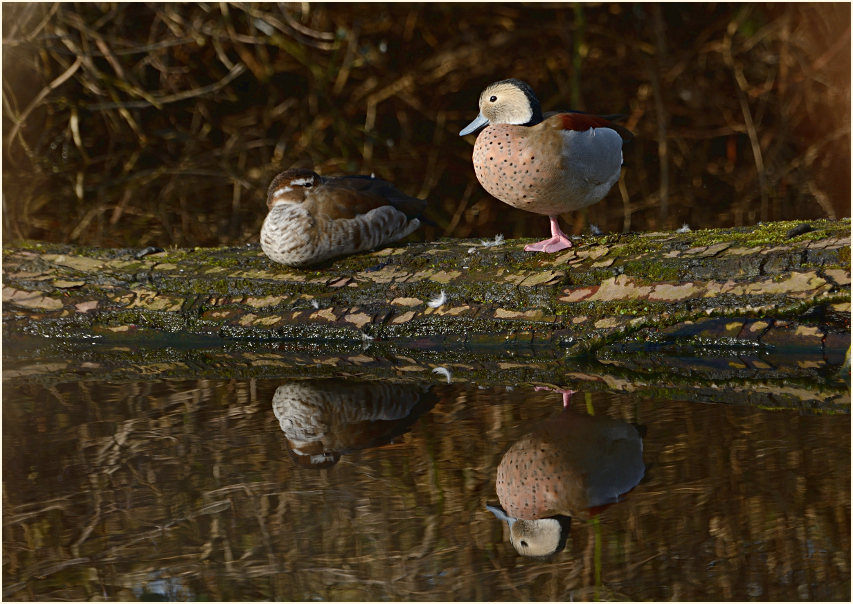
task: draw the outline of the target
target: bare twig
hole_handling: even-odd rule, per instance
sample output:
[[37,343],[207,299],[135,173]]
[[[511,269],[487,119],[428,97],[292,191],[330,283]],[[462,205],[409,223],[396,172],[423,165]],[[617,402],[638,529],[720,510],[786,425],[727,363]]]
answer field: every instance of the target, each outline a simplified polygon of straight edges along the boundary
[[155,98],[150,101],[131,101],[104,103],[96,103],[88,105],[87,109],[93,111],[116,108],[140,108],[152,106],[161,107],[167,104],[205,95],[219,90],[246,71],[245,65],[241,64],[236,64],[221,80],[215,83],[178,93],[161,97]]
[[18,116],[10,116],[15,122],[8,136],[7,140],[9,145],[15,138],[23,124],[29,115],[51,92],[55,90],[75,74],[82,64],[84,58],[78,57],[63,73],[52,81],[37,94],[36,96]]
[[660,201],[659,212],[660,226],[663,227],[667,220],[669,208],[669,188],[670,180],[669,167],[670,161],[668,139],[668,115],[666,110],[663,96],[664,94],[660,76],[666,52],[661,9],[658,4],[651,4],[653,28],[655,43],[655,62],[649,69],[652,84],[657,128],[657,138],[660,182],[659,187],[660,191],[659,196]]
[[749,87],[740,64],[734,59],[732,51],[732,27],[724,38],[723,51],[723,56],[726,63],[732,70],[737,87],[738,99],[751,146],[758,179],[761,204],[760,209],[760,220],[765,221],[769,220],[769,207],[765,167],[761,147],[753,120],[746,92]]

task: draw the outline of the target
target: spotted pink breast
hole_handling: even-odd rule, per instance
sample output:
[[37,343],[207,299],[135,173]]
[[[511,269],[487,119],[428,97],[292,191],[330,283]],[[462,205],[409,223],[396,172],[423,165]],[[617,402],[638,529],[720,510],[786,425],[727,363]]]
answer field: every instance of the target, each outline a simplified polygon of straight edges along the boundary
[[559,415],[546,419],[518,441],[504,454],[497,471],[496,491],[501,504],[507,515],[518,519],[531,520],[558,515],[574,516],[585,510],[617,501],[621,495],[632,489],[643,477],[645,468],[642,459],[642,441],[635,427],[628,423],[601,416],[591,416],[564,409]]

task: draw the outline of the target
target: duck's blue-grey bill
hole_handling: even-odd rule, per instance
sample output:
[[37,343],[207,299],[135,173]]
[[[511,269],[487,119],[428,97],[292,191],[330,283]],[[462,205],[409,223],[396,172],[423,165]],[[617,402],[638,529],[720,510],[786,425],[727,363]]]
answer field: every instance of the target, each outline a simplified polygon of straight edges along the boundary
[[486,508],[490,511],[500,520],[506,521],[510,527],[517,519],[508,516],[503,509],[497,506],[489,505],[487,503]]
[[480,113],[470,124],[460,131],[459,135],[464,136],[472,133],[489,124],[489,120]]

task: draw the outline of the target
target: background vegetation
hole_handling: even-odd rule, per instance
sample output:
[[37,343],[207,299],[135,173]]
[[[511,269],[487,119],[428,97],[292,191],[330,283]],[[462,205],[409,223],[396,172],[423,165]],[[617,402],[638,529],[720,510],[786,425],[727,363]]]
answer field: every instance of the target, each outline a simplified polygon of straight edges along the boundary
[[478,93],[488,82],[512,76],[528,79],[547,109],[570,108],[627,115],[625,125],[638,135],[627,151],[623,182],[600,205],[564,216],[569,231],[579,232],[588,221],[607,231],[736,225],[764,220],[849,216],[850,178],[850,4],[340,4],[116,4],[19,4],[3,6],[3,223],[6,240],[24,237],[105,246],[240,244],[255,241],[264,213],[265,186],[277,171],[295,164],[315,166],[321,173],[372,172],[429,201],[429,224],[417,236],[539,236],[548,229],[545,219],[509,208],[489,197],[477,184],[470,162],[471,140],[456,135],[476,114]]

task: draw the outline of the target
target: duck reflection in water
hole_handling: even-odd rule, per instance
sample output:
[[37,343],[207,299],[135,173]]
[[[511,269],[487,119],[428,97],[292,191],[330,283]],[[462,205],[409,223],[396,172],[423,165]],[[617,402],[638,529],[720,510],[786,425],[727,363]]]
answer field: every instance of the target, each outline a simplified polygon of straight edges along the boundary
[[407,431],[417,419],[435,404],[437,397],[419,387],[407,384],[362,382],[334,378],[290,382],[277,387],[273,397],[272,406],[296,463],[301,466],[319,469],[331,467],[339,461],[342,454],[386,444]]
[[519,553],[526,556],[547,557],[563,549],[567,540],[570,518],[584,513],[599,512],[601,507],[614,503],[640,482],[646,472],[642,457],[642,437],[637,427],[623,421],[575,412],[569,407],[572,391],[563,391],[563,410],[558,415],[547,418],[513,445],[504,455],[497,470],[496,491],[502,507],[486,506],[498,518],[508,523],[511,543]]

